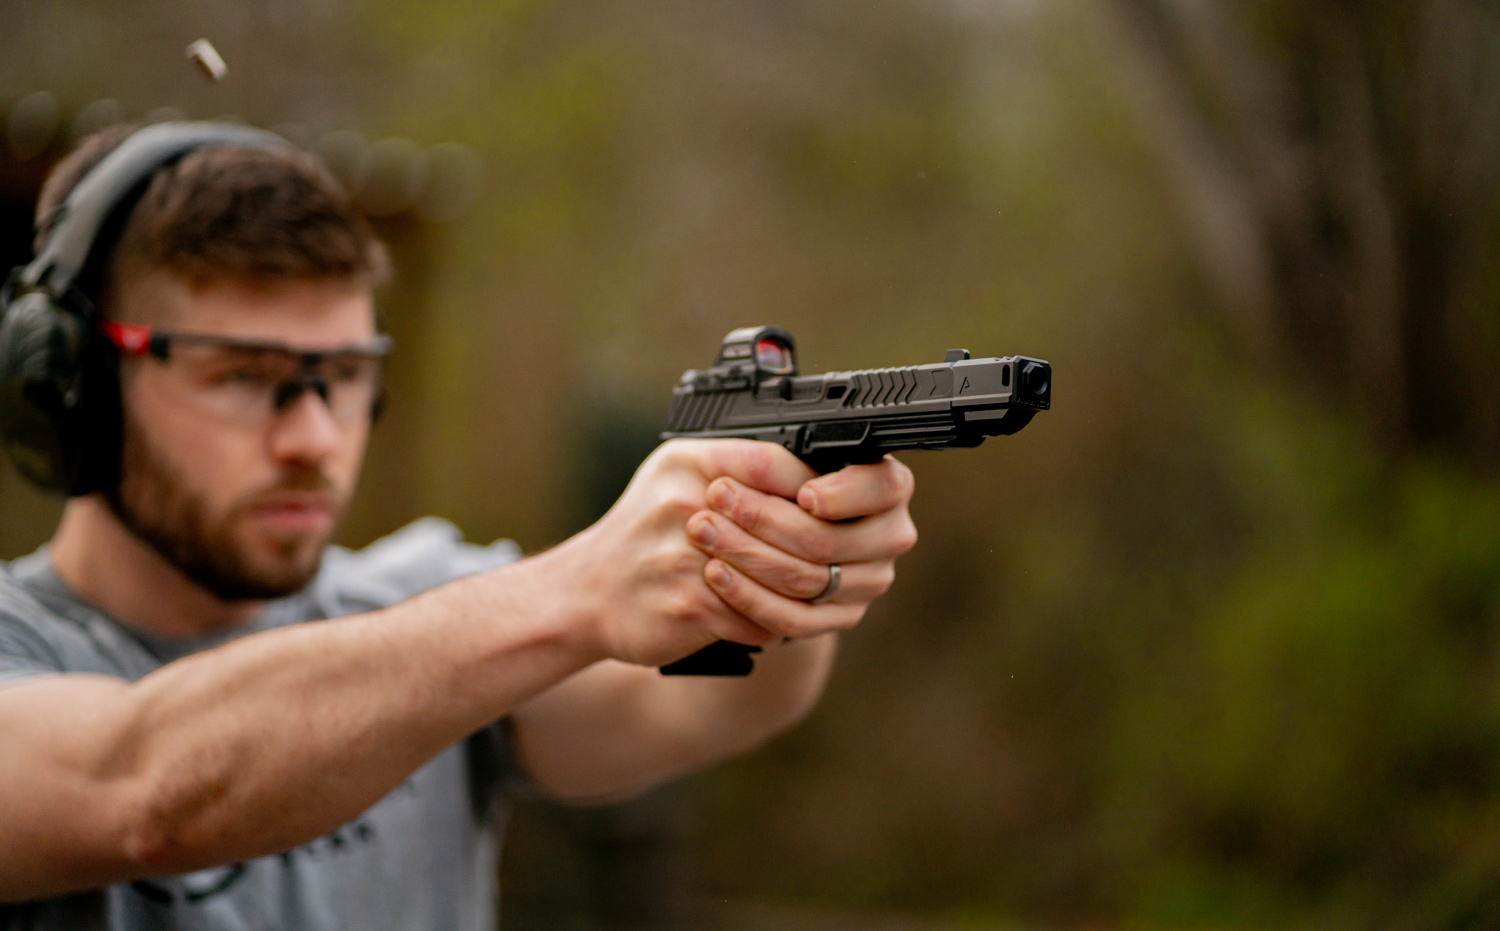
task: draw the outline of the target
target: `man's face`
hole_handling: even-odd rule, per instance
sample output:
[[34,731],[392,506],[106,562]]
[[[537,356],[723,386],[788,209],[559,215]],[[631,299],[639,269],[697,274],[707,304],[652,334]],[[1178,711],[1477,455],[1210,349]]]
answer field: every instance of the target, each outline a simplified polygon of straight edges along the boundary
[[[121,385],[124,414],[124,439],[120,487],[108,498],[121,521],[194,581],[226,600],[278,597],[300,589],[310,581],[352,495],[368,438],[369,416],[338,420],[315,391],[305,391],[260,418],[230,418],[201,402],[207,383],[171,353],[166,361],[145,357],[122,358]],[[271,285],[226,280],[198,289],[162,272],[127,283],[119,292],[115,319],[170,331],[284,344],[298,349],[317,350],[361,344],[375,336],[372,299],[367,287],[351,282],[301,281]]]

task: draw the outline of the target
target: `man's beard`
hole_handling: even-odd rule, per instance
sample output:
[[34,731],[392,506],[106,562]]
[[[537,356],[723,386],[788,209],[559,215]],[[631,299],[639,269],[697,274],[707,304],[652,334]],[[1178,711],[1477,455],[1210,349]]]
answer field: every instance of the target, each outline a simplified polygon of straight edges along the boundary
[[316,467],[286,469],[277,483],[241,496],[221,515],[212,515],[203,495],[196,493],[140,430],[126,424],[119,483],[105,495],[110,507],[121,523],[192,581],[224,601],[280,598],[305,588],[316,574],[333,529],[314,535],[300,534],[270,543],[270,558],[255,559],[248,544],[235,538],[235,528],[252,509],[283,493],[311,493],[326,497],[334,505],[336,526],[346,503],[331,480]]

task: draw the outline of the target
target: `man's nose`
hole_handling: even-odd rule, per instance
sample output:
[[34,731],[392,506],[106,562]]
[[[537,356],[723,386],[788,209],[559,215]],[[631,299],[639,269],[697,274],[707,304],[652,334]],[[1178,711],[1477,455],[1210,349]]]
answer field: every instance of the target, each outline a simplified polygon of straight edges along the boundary
[[321,391],[310,385],[306,385],[289,397],[277,397],[278,405],[271,427],[271,450],[275,458],[286,461],[322,461],[337,451],[342,438],[342,433]]

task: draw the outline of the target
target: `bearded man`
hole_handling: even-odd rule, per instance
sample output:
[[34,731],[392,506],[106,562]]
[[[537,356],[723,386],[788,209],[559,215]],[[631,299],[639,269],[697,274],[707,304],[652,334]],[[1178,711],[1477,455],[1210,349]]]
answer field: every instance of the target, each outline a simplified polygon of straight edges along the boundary
[[[38,260],[8,285],[0,336],[0,372],[65,367],[56,354],[82,353],[82,379],[44,408],[33,394],[0,394],[0,427],[19,467],[71,493],[50,544],[0,570],[0,904],[0,927],[21,929],[486,929],[494,926],[497,833],[509,788],[569,801],[615,800],[759,744],[801,718],[819,697],[836,643],[892,581],[894,559],[913,544],[910,473],[893,459],[820,477],[779,446],[743,441],[667,442],[642,465],[618,503],[594,526],[549,551],[522,560],[512,545],[467,546],[449,524],[428,518],[356,553],[328,545],[353,492],[380,393],[380,367],[390,341],[378,332],[371,294],[386,274],[386,255],[333,178],[310,156],[249,130],[169,123],[93,136],[53,171],[38,203]],[[655,669],[721,639],[766,648],[747,678],[664,677]]]

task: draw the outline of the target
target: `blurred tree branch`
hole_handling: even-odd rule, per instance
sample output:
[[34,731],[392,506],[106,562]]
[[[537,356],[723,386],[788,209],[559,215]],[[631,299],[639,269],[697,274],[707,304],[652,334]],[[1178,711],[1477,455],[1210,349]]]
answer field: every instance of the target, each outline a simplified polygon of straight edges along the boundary
[[1354,5],[1326,0],[1248,0],[1230,5],[1181,0],[1115,0],[1109,5],[1125,41],[1126,71],[1228,326],[1247,354],[1353,405],[1391,452],[1432,445],[1450,448],[1492,467],[1500,455],[1500,380],[1472,339],[1496,313],[1484,291],[1494,275],[1481,259],[1493,230],[1500,163],[1500,32],[1493,6],[1460,0]]

